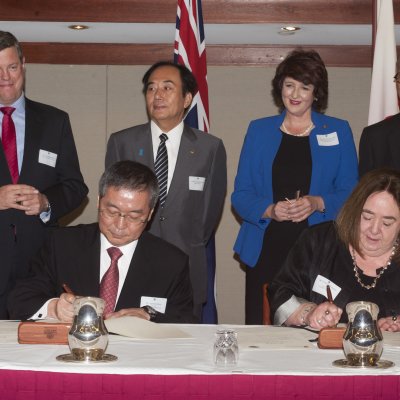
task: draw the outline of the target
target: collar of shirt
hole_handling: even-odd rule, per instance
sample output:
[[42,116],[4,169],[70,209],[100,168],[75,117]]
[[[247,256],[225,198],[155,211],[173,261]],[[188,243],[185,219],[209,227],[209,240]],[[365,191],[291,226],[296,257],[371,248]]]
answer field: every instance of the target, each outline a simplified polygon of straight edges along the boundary
[[163,133],[167,134],[168,138],[166,142],[166,146],[168,155],[168,176],[167,189],[169,190],[176,164],[180,145],[184,127],[184,122],[182,121],[174,128],[168,132],[163,132],[157,125],[154,121],[151,121],[151,130],[154,160],[155,161],[159,144],[160,142],[159,136]]
[[[20,173],[23,159],[25,138],[25,97],[23,92],[19,99],[9,106],[16,108],[12,115],[12,119],[14,123],[16,131],[17,155],[19,171]],[[4,114],[0,112],[0,138],[2,134],[2,122]],[[0,104],[0,107],[3,107],[5,105]]]
[[[123,254],[118,261],[119,277],[119,281],[117,297],[117,302],[119,297],[129,269],[130,264],[138,242],[138,239],[132,242],[123,246],[118,246]],[[110,266],[111,261],[107,249],[110,247],[117,247],[111,244],[101,232],[100,237],[100,246],[101,244],[100,253],[100,283],[103,276],[106,272]]]

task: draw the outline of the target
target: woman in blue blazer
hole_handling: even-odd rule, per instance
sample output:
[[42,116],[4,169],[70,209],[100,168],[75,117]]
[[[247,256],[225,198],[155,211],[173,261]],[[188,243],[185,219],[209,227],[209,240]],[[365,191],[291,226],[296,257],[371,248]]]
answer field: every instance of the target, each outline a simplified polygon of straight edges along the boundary
[[357,182],[357,155],[349,122],[320,114],[327,108],[328,92],[328,81],[326,67],[316,51],[295,50],[278,66],[272,83],[274,100],[282,112],[280,115],[255,120],[250,123],[241,153],[232,200],[232,204],[243,221],[234,248],[241,260],[246,266],[246,324],[262,324],[263,283],[270,283],[281,266],[288,252],[303,229],[310,225],[333,219]]

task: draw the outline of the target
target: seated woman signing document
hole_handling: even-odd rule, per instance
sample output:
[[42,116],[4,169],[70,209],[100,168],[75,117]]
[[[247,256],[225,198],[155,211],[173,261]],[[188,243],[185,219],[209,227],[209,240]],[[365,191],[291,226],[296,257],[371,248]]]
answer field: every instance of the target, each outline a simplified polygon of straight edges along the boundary
[[[274,323],[280,325],[308,325],[313,328],[320,329],[333,326],[340,322],[347,322],[347,315],[343,311],[349,302],[362,300],[376,303],[379,307],[379,325],[381,329],[391,331],[400,331],[400,254],[399,243],[400,221],[400,172],[390,169],[379,169],[367,173],[356,187],[342,208],[335,222],[328,222],[313,226],[304,231],[288,255],[282,270],[270,286],[269,292]],[[327,286],[332,292],[333,303],[328,300]]]

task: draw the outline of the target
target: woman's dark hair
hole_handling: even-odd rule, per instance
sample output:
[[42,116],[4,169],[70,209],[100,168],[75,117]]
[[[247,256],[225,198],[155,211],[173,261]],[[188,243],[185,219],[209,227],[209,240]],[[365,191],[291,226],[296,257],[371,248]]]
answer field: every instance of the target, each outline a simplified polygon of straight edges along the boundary
[[283,82],[285,78],[289,77],[298,81],[306,85],[310,84],[314,85],[314,90],[313,94],[315,99],[312,106],[317,112],[324,112],[328,104],[328,74],[324,63],[318,53],[313,50],[308,50],[296,49],[288,54],[286,58],[279,64],[276,70],[275,76],[272,81],[272,96],[281,113],[285,109],[282,99],[282,92]]
[[[339,238],[344,242],[346,246],[350,245],[360,254],[362,254],[359,244],[360,234],[360,222],[361,216],[365,203],[370,195],[381,192],[386,192],[392,195],[400,210],[400,172],[396,170],[387,168],[380,168],[369,172],[364,175],[343,206],[336,219]],[[400,259],[400,250],[398,245],[394,258],[396,261]]]

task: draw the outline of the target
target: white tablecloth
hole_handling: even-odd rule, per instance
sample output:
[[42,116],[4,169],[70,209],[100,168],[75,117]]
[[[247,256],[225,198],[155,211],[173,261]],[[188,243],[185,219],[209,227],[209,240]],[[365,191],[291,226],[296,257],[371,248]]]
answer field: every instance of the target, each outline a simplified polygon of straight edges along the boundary
[[[17,322],[0,321],[0,369],[105,374],[148,374],[171,375],[192,374],[196,375],[209,374],[296,375],[400,375],[400,333],[385,335],[386,342],[382,358],[395,362],[395,366],[388,369],[343,369],[331,366],[333,361],[345,357],[341,350],[322,350],[307,340],[315,338],[315,334],[298,329],[267,326],[177,325],[193,337],[185,339],[140,340],[111,335],[107,352],[118,357],[117,361],[110,363],[65,363],[55,360],[58,355],[69,353],[68,345],[22,345],[17,343]],[[237,329],[240,353],[239,362],[234,369],[217,368],[213,363],[213,343],[216,330],[227,327]],[[293,338],[289,344],[288,338]]]

